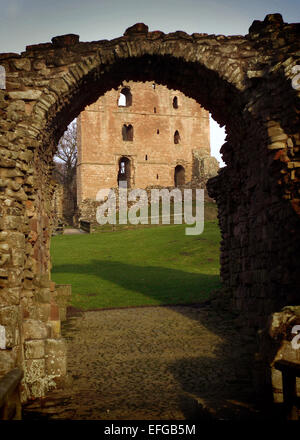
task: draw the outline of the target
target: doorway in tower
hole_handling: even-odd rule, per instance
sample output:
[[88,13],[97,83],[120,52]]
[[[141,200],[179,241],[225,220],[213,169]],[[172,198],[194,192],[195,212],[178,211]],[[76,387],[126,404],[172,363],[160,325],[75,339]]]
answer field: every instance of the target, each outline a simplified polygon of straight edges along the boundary
[[127,157],[124,156],[119,159],[118,179],[118,186],[121,186],[123,182],[127,182],[127,188],[130,188],[131,184],[131,160]]
[[175,167],[174,176],[174,186],[177,187],[185,184],[185,170],[183,166],[182,165],[178,165]]

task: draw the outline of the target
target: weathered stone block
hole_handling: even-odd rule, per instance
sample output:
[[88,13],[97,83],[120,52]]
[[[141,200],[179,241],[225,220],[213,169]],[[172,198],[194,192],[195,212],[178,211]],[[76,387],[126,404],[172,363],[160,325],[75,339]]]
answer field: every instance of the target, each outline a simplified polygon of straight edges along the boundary
[[64,340],[60,339],[47,339],[45,346],[46,357],[45,355],[46,361],[46,368],[47,374],[58,376],[64,376],[66,373],[66,346]]
[[28,319],[24,321],[23,326],[23,332],[24,340],[39,339],[43,339],[47,338],[48,334],[48,330],[46,324],[41,321],[30,319]]
[[[39,378],[41,379],[36,380],[33,382],[26,382],[26,390],[22,399],[23,403],[27,401],[29,396],[33,399],[44,397],[46,393],[48,390],[47,384],[44,378]],[[26,378],[23,379],[26,380]]]
[[6,347],[4,348],[8,349],[12,349],[11,348],[16,346],[18,342],[18,337],[19,333],[18,328],[14,325],[5,325],[7,326],[3,326],[5,333]]
[[52,321],[56,321],[60,320],[59,308],[58,305],[54,304],[51,304],[50,319]]
[[55,290],[54,294],[55,302],[58,304],[59,310],[60,321],[65,321],[66,319],[66,309],[71,300],[72,291],[71,290],[71,285],[67,284],[62,284],[60,285],[56,284],[55,286]]
[[57,79],[51,80],[49,84],[50,90],[52,90],[59,95],[62,93],[66,93],[68,91],[68,87],[66,82],[61,78],[59,79]]
[[22,283],[22,269],[18,267],[19,268],[15,267],[10,269],[8,278],[9,284],[12,287],[17,287],[21,285]]
[[5,307],[0,307],[0,324],[5,325],[16,326],[18,320],[19,310],[17,306],[9,306]]
[[20,288],[16,287],[17,288],[10,288],[0,289],[0,302],[3,306],[18,305],[20,300]]
[[16,354],[14,351],[10,350],[0,350],[0,377],[6,374],[7,373],[16,366]]
[[41,96],[42,92],[39,90],[29,90],[25,91],[9,92],[9,96],[13,99],[22,100],[36,100]]
[[32,340],[30,341],[26,341],[24,345],[25,358],[28,359],[40,359],[44,357],[45,353],[45,341],[43,340]]
[[25,57],[23,58],[22,59],[21,57],[14,60],[13,63],[16,68],[16,69],[21,70],[30,71],[31,69],[31,63],[29,59]]
[[47,303],[43,303],[45,304],[37,304],[36,307],[36,315],[39,320],[44,322],[48,322],[50,318],[51,305]]
[[17,266],[17,267],[25,265],[24,264],[25,259],[24,250],[16,248],[13,248],[11,253],[12,257],[11,259],[12,263],[13,266]]
[[20,216],[15,216],[7,215],[7,216],[0,218],[0,228],[1,228],[5,230],[17,230],[20,226],[21,222],[22,224],[23,218]]
[[41,288],[36,291],[35,296],[36,300],[41,303],[50,303],[51,297],[51,292],[49,288]]
[[38,380],[45,377],[45,360],[43,359],[27,359],[29,360],[25,360],[24,364],[25,368],[24,374],[24,378],[27,383],[33,383]]
[[61,332],[61,321],[59,320],[55,320],[57,321],[50,321],[47,323],[49,334],[50,332],[51,338],[60,338]]

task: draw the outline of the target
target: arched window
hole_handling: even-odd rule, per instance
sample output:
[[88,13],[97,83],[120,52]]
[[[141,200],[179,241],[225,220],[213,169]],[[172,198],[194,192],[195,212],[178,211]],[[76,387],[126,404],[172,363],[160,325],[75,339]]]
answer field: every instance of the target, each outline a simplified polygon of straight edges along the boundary
[[125,182],[127,183],[127,187],[130,187],[131,171],[131,162],[129,158],[125,157],[121,157],[119,160],[118,180],[118,186],[122,186],[122,183]]
[[122,135],[123,141],[133,141],[133,127],[130,123],[129,125],[124,124],[122,128]]
[[0,66],[0,89],[5,89],[6,87],[6,76],[5,67],[1,65]]
[[180,142],[180,137],[179,132],[177,129],[174,134],[174,144],[179,144]]
[[173,107],[174,109],[178,109],[178,99],[176,95],[173,99]]
[[125,87],[121,90],[120,95],[118,102],[118,106],[121,107],[128,107],[132,105],[132,95],[129,88],[127,87]]
[[178,165],[175,167],[174,174],[174,183],[175,187],[186,184],[185,183],[185,170],[183,166],[182,165]]

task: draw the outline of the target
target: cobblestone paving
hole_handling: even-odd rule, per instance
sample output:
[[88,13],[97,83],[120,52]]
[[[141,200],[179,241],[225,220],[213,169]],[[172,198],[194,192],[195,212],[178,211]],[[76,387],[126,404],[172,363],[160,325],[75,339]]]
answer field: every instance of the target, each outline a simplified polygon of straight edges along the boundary
[[229,315],[218,313],[208,305],[194,306],[150,307],[91,311],[69,318],[63,325],[63,334],[68,344],[68,382],[63,390],[50,392],[45,400],[32,402],[24,408],[24,418],[128,420],[174,420],[210,418],[225,419],[246,419],[259,417],[259,413],[254,409],[249,356],[252,341],[245,342]]

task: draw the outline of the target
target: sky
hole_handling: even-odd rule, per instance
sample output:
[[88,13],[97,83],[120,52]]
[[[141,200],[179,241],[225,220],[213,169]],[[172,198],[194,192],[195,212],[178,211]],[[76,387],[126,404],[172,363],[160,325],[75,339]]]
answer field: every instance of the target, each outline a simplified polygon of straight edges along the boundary
[[[48,42],[55,36],[71,33],[80,35],[80,41],[93,41],[105,39],[109,40],[121,36],[127,28],[138,22],[142,22],[149,26],[149,31],[160,30],[166,33],[181,30],[190,34],[194,32],[213,34],[234,35],[245,35],[254,20],[263,20],[268,13],[281,13],[285,22],[300,22],[300,0],[294,0],[125,0],[0,0],[0,52],[13,52],[20,53],[25,50],[26,45]],[[224,131],[212,120],[211,127],[211,144],[212,154],[223,164],[218,150],[224,141]]]

